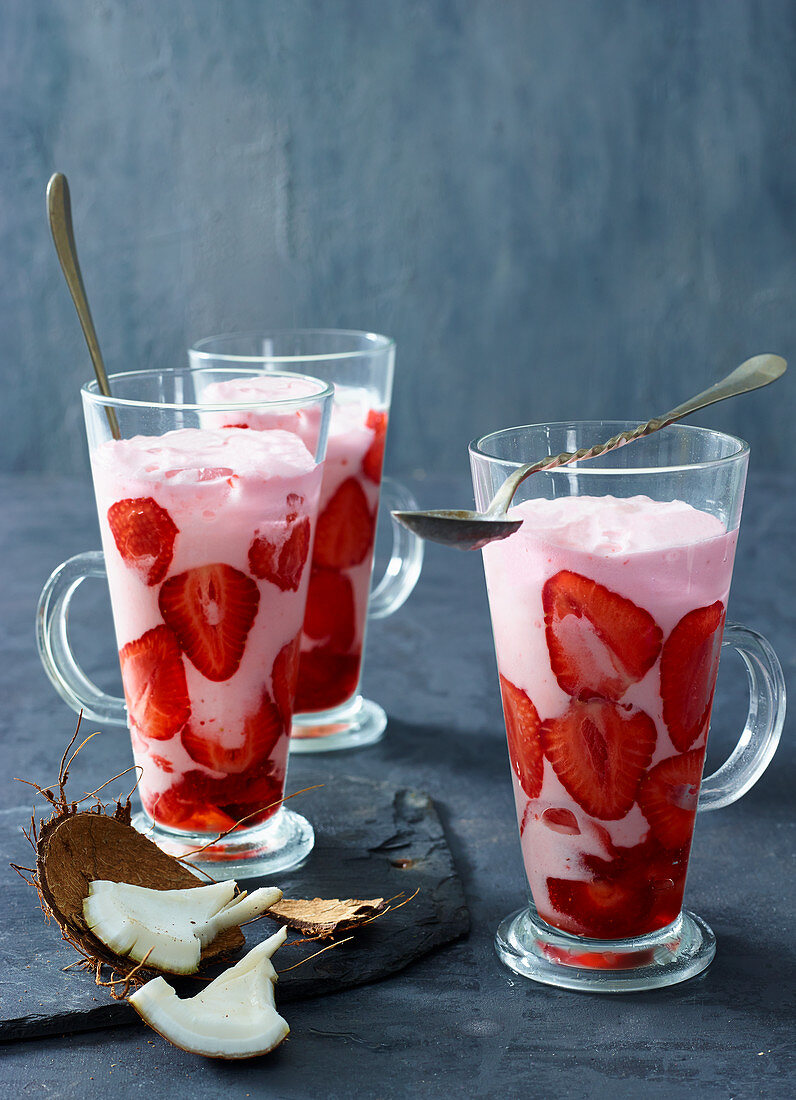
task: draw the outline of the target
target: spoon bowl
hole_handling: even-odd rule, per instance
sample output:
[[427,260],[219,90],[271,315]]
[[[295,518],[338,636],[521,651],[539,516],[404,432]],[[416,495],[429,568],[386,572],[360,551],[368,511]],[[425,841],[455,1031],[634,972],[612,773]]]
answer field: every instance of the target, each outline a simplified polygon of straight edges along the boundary
[[479,549],[491,542],[507,538],[521,526],[522,521],[506,519],[506,514],[519,485],[533,473],[600,456],[663,428],[698,410],[723,400],[770,384],[785,372],[788,363],[779,355],[764,354],[748,359],[723,379],[662,416],[654,418],[632,430],[620,433],[603,444],[544,458],[534,463],[520,467],[506,479],[493,498],[486,512],[458,509],[442,509],[423,511],[396,511],[392,513],[397,520],[421,538],[465,550]]
[[479,549],[490,542],[503,539],[514,533],[522,524],[523,520],[489,519],[485,514],[468,510],[438,509],[423,511],[395,511],[391,514],[408,529],[424,539],[464,549]]

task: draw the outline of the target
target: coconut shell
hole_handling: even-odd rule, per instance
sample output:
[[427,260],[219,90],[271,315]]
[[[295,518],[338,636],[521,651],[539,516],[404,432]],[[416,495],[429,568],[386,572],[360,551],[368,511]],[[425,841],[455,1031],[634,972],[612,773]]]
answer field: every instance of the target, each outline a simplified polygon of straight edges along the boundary
[[[113,818],[99,809],[56,816],[40,827],[37,849],[37,880],[42,899],[68,939],[75,941],[90,957],[108,964],[125,976],[137,966],[134,960],[118,956],[89,931],[83,915],[83,903],[89,892],[90,883],[95,880],[122,882],[159,890],[183,889],[205,884],[206,880],[201,879],[184,865],[162,851],[150,840],[131,826],[129,807],[118,806]],[[230,954],[246,942],[238,927],[223,932],[202,950],[202,960]],[[140,979],[146,980],[156,972],[152,969],[139,970]]]
[[302,932],[309,937],[324,939],[337,932],[347,931],[372,919],[387,907],[387,902],[382,898],[365,900],[347,899],[282,899],[267,910],[266,915]]

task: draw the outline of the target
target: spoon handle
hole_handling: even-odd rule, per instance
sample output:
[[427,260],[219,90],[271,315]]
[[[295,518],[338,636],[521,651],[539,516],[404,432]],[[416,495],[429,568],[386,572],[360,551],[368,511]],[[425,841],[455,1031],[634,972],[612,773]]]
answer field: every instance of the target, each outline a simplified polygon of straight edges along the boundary
[[[61,267],[76,310],[91,357],[100,391],[106,398],[111,396],[108,380],[86,294],[79,263],[73,229],[69,189],[66,177],[61,173],[55,173],[49,180],[46,193],[48,218],[52,236]],[[120,431],[115,410],[106,406],[106,412],[112,434],[115,439],[120,439]]]
[[634,429],[620,433],[604,443],[570,453],[563,453],[520,468],[507,478],[493,499],[485,515],[490,517],[499,516],[506,512],[519,485],[533,473],[556,468],[563,465],[600,456],[679,420],[693,412],[730,397],[754,390],[773,382],[785,372],[787,364],[780,356],[766,354],[750,358],[717,383],[661,416],[652,419]]

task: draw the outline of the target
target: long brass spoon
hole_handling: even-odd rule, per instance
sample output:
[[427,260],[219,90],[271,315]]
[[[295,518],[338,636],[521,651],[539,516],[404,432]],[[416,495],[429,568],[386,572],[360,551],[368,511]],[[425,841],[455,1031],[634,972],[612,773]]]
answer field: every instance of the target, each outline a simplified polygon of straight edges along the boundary
[[504,481],[484,513],[466,510],[393,511],[393,516],[406,527],[422,538],[466,550],[478,549],[493,541],[506,538],[518,529],[524,521],[504,519],[518,486],[533,473],[552,469],[573,462],[597,457],[669,425],[698,410],[733,396],[739,395],[769,384],[781,376],[786,370],[786,360],[776,355],[765,354],[748,359],[722,380],[662,416],[654,418],[632,430],[620,433],[604,443],[593,447],[542,459],[532,464],[520,467]]
[[[66,177],[61,173],[54,173],[49,180],[46,193],[48,220],[59,261],[79,319],[93,365],[99,388],[103,396],[111,396],[108,380],[86,294],[79,263],[73,229],[69,189]],[[106,406],[106,412],[112,434],[115,439],[120,439],[120,431],[115,410]]]

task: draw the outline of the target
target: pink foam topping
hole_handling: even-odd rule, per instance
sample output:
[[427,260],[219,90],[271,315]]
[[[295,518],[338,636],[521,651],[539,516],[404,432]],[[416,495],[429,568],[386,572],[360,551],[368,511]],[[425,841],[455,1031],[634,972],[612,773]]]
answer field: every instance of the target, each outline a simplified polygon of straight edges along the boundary
[[282,430],[254,433],[241,429],[184,428],[157,437],[137,436],[127,439],[108,441],[97,448],[92,458],[95,477],[110,476],[117,482],[126,481],[140,490],[175,485],[189,486],[214,481],[221,482],[233,474],[238,478],[254,478],[258,481],[302,477],[316,468],[313,457],[300,437],[294,433]]
[[553,545],[607,557],[651,550],[660,551],[694,543],[725,534],[725,528],[720,519],[679,500],[660,502],[644,496],[625,498],[585,496],[530,500],[513,507],[509,513],[509,517],[523,519],[522,537],[526,539],[541,538]]

